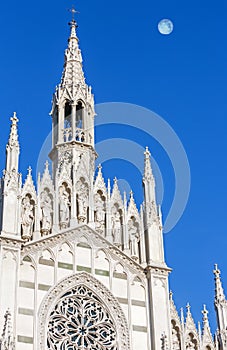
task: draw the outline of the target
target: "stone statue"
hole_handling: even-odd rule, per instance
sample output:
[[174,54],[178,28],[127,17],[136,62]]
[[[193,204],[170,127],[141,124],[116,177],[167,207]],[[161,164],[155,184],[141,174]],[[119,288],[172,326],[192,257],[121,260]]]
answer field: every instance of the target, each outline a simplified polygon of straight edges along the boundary
[[22,201],[22,211],[21,215],[22,231],[22,237],[25,241],[29,241],[31,238],[33,233],[34,215],[34,206],[31,202],[29,195],[26,195],[24,199]]
[[96,230],[101,233],[103,233],[105,226],[105,217],[104,202],[99,194],[97,193],[95,197],[95,210],[96,208],[95,216],[95,220]]
[[59,203],[60,224],[61,229],[62,228],[66,228],[68,226],[69,220],[69,209],[70,205],[69,194],[64,186],[62,189],[62,192],[60,196]]
[[46,234],[47,234],[51,231],[52,221],[52,211],[53,213],[51,199],[46,190],[41,195],[41,203],[42,219],[42,226],[41,233],[45,235]]
[[174,327],[172,330],[172,338],[173,350],[180,350],[180,345],[178,336],[177,331]]
[[130,252],[132,257],[138,259],[139,255],[138,246],[139,239],[138,230],[136,226],[134,224],[132,219],[129,219],[128,222],[128,228],[129,240]]
[[193,342],[191,337],[189,335],[188,338],[186,342],[186,349],[187,349],[191,350],[196,349],[195,343]]
[[85,184],[81,184],[78,196],[78,219],[79,223],[82,223],[86,221],[87,217],[88,198],[88,194],[87,187]]
[[113,215],[112,218],[112,231],[114,244],[116,244],[118,246],[122,245],[121,228],[121,219],[120,214],[118,210],[116,210]]

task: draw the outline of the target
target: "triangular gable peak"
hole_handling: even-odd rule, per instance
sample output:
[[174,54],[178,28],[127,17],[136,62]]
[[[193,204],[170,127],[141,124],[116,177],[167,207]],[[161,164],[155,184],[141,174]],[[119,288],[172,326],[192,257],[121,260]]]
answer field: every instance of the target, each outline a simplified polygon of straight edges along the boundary
[[190,310],[190,307],[189,302],[186,307],[187,309],[187,313],[185,325],[185,333],[184,338],[185,336],[185,342],[186,348],[192,348],[198,349],[200,344],[200,342],[196,326]]
[[98,167],[98,172],[97,176],[95,180],[94,187],[94,194],[95,194],[99,191],[101,191],[103,195],[104,195],[106,199],[107,197],[107,190],[105,182],[103,176],[102,172],[102,168],[100,164]]
[[114,179],[114,183],[113,190],[111,196],[111,202],[112,208],[115,205],[119,205],[117,206],[121,209],[123,209],[124,206],[123,201],[118,185],[117,178]]

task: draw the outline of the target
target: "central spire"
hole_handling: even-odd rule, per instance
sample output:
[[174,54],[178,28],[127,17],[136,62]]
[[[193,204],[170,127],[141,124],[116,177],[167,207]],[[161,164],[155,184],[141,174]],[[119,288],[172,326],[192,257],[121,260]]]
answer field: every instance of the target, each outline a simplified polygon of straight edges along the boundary
[[[65,51],[65,60],[63,73],[61,81],[61,86],[67,86],[65,85],[74,86],[78,84],[85,84],[85,80],[83,71],[82,66],[82,57],[81,52],[79,48],[79,40],[77,36],[76,30],[78,26],[76,22],[73,17],[73,19],[69,24],[71,28],[70,35],[68,41],[68,46],[66,50]],[[76,11],[74,9],[73,15]]]

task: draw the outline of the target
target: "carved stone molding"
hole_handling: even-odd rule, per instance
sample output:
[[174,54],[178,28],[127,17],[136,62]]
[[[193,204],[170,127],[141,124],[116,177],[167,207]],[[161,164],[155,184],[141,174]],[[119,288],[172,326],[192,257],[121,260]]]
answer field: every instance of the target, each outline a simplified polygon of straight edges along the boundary
[[119,249],[114,246],[103,237],[86,225],[81,225],[76,229],[63,231],[61,234],[52,234],[38,241],[25,244],[22,252],[22,256],[35,253],[39,251],[45,250],[47,247],[52,248],[60,244],[67,242],[75,243],[76,244],[80,242],[82,237],[85,237],[90,245],[95,248],[108,248],[108,251],[112,259],[124,262],[124,266],[133,274],[140,275],[142,279],[144,276],[144,269],[136,262]]

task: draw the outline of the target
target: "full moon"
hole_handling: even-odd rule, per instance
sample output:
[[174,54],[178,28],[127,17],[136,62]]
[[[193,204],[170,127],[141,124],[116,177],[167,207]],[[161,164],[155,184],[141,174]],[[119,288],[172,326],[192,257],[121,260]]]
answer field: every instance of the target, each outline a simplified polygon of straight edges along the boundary
[[158,29],[160,33],[166,35],[170,34],[173,30],[173,24],[171,20],[167,19],[162,19],[158,24]]

